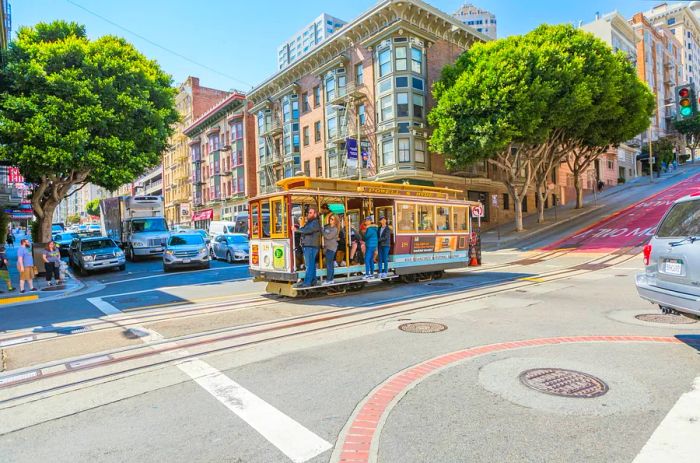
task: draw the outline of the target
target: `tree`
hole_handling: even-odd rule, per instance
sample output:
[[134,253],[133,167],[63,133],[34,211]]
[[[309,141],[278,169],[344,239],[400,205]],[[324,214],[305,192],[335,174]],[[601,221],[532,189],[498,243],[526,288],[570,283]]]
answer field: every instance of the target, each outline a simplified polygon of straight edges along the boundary
[[[675,159],[675,155],[674,151],[675,147],[675,139],[670,136],[662,137],[656,140],[652,141],[652,156],[655,160],[654,164],[657,171],[661,171],[662,163],[670,164]],[[649,144],[644,144],[641,150],[642,154],[648,156],[649,154]]]
[[91,216],[100,216],[99,199],[93,199],[86,204],[86,213]]
[[597,83],[585,77],[601,60],[604,68],[613,58],[612,50],[593,36],[570,26],[548,26],[544,25],[527,34],[476,45],[459,57],[455,64],[446,67],[433,89],[436,105],[429,115],[429,121],[435,128],[430,140],[431,148],[445,155],[447,166],[453,168],[483,159],[495,167],[514,202],[515,230],[523,230],[521,202],[534,183],[540,200],[542,221],[547,179],[567,154],[561,147],[571,133],[575,134],[579,124],[589,125],[599,104]]
[[171,86],[171,77],[161,70],[156,62],[147,59],[122,38],[106,36],[91,41],[87,38],[84,27],[75,23],[57,22],[21,28],[4,56],[4,66],[0,74],[0,157],[18,167],[27,180],[35,185],[31,197],[33,210],[40,227],[40,241],[50,239],[52,215],[56,207],[72,188],[89,182],[112,190],[129,182],[157,163],[172,131],[171,126],[178,118],[174,103],[175,90]]
[[695,151],[700,145],[700,114],[698,114],[688,119],[678,120],[674,122],[674,127],[681,135],[685,137],[686,143],[691,150],[691,160],[695,160]]
[[67,216],[66,219],[68,225],[76,224],[80,223],[80,215],[76,213],[77,214],[72,214]]

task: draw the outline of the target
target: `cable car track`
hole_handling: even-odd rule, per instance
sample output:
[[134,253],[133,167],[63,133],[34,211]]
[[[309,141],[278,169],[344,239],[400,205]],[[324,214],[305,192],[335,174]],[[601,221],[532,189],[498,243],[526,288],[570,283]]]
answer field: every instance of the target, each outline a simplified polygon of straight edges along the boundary
[[[71,387],[111,378],[196,357],[309,334],[323,332],[429,310],[459,302],[481,299],[522,288],[564,279],[596,271],[614,261],[614,265],[623,264],[637,256],[605,255],[571,267],[538,275],[536,280],[509,279],[495,281],[488,285],[469,288],[465,290],[439,290],[420,298],[413,296],[400,297],[382,304],[345,307],[269,322],[225,328],[214,332],[198,333],[182,337],[165,339],[158,342],[109,351],[98,355],[104,357],[109,356],[109,360],[94,363],[90,363],[91,356],[80,357],[85,366],[79,368],[56,370],[24,380],[0,385],[0,390],[7,389],[77,372],[152,357],[157,359],[144,365],[128,366],[120,370],[72,381],[1,400],[0,406],[46,393],[61,391]],[[32,368],[7,372],[0,379],[4,379],[33,369]],[[62,362],[55,362],[40,368],[47,370],[58,367]],[[267,334],[274,334],[264,339],[245,339]],[[282,331],[301,328],[296,332],[275,334]],[[231,345],[219,345],[241,339],[244,341]],[[201,348],[196,352],[189,353],[186,349]],[[156,357],[166,353],[171,354],[160,359]],[[438,294],[443,294],[436,300],[431,302]],[[117,358],[111,356],[125,354]],[[588,263],[588,269],[582,267]],[[413,305],[427,302],[419,306]]]

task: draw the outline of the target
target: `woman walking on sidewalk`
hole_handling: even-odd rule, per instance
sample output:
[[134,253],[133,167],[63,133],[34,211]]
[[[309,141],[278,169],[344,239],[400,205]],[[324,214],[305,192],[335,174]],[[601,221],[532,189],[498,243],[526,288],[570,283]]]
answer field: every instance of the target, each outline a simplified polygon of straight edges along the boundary
[[[14,291],[9,274],[9,266],[8,268],[9,263],[7,258],[6,253],[5,247],[0,246],[0,279],[4,280],[6,283],[8,291]],[[0,293],[4,292],[0,290]]]
[[47,245],[46,249],[43,250],[42,255],[45,264],[46,276],[46,280],[49,286],[53,286],[52,277],[55,281],[55,284],[58,285],[62,283],[59,270],[61,262],[59,249],[57,249],[54,241],[50,241]]
[[24,293],[25,282],[28,284],[30,291],[37,291],[33,284],[33,279],[36,275],[30,243],[28,239],[25,238],[21,240],[17,255],[17,265],[20,275],[20,279],[19,283],[20,289],[20,293]]
[[14,247],[14,241],[15,239],[11,229],[7,235],[7,237],[6,242],[9,247]]

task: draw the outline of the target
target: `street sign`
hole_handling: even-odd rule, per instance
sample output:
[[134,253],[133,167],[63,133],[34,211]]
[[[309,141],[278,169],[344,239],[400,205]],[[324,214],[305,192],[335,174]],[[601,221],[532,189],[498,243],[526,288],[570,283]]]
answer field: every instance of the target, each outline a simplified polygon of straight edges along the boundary
[[477,217],[479,218],[484,217],[484,211],[483,206],[474,206],[472,209],[472,217]]
[[498,206],[498,196],[497,194],[493,194],[492,197],[492,202],[493,206]]

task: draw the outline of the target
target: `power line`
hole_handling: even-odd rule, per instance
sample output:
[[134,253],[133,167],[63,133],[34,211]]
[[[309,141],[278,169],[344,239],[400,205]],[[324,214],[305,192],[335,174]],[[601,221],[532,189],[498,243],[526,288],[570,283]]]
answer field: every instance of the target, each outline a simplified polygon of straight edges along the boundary
[[178,52],[157,43],[140,34],[129,29],[77,3],[72,0],[64,0],[68,3],[83,10],[88,13],[124,31],[137,37],[146,42],[163,50],[189,62],[200,67],[249,87],[255,87],[249,83],[219,71],[211,67],[196,61]]

